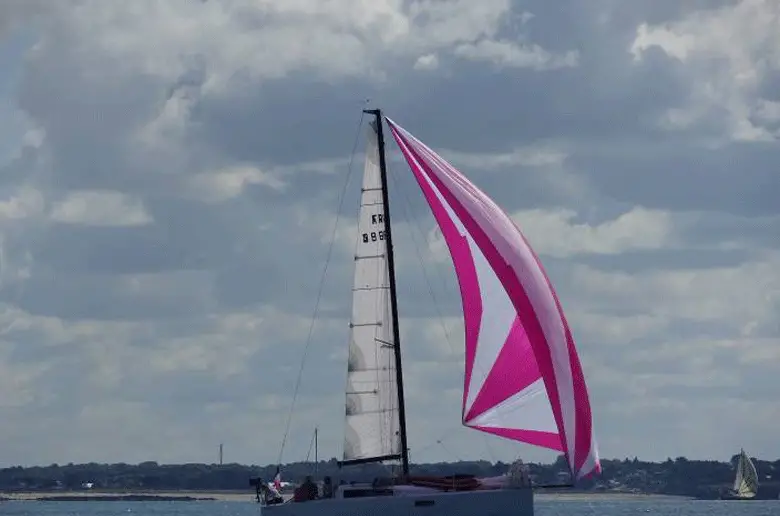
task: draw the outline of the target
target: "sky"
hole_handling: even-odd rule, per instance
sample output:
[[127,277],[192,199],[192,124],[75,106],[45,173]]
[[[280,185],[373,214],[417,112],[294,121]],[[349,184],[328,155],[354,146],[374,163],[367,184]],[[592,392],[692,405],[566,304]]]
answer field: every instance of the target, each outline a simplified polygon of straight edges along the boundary
[[[780,174],[780,3],[770,0],[587,0],[415,0],[135,0],[131,2],[5,0],[0,9],[0,465],[82,462],[216,462],[221,442],[227,462],[264,464],[276,462],[299,367],[304,369],[282,462],[304,460],[315,425],[319,428],[320,457],[341,456],[343,439],[344,385],[362,138],[350,169],[350,159],[366,99],[451,161],[515,218],[545,265],[572,327],[588,385],[601,457],[658,460],[680,456],[726,460],[742,446],[753,456],[776,460],[780,419]],[[428,208],[393,142],[388,142],[411,457],[416,462],[468,459],[553,461],[555,453],[498,439],[460,427],[464,343],[457,281]],[[334,242],[310,346],[306,345],[330,241]],[[338,199],[347,176],[350,180],[342,208]]]

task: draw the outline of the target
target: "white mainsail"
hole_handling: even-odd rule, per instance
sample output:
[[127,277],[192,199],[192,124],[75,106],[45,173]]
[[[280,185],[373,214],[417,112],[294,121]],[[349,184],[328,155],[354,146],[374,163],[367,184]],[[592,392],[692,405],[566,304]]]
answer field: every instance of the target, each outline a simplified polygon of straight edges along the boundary
[[739,456],[737,466],[737,471],[733,488],[736,493],[741,497],[747,498],[751,498],[756,496],[758,489],[758,475],[755,466],[743,448]]
[[346,396],[346,420],[344,454],[344,462],[396,457],[401,453],[399,413],[393,335],[393,320],[391,312],[391,299],[382,185],[379,160],[378,136],[375,125],[369,124],[356,245]]

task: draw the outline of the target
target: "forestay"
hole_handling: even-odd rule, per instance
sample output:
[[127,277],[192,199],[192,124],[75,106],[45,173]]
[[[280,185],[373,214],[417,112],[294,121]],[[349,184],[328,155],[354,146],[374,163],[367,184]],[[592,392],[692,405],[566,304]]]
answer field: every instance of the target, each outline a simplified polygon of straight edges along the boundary
[[466,353],[462,416],[465,425],[485,432],[563,452],[576,480],[600,470],[587,390],[573,339],[556,294],[539,260],[514,222],[488,197],[452,166],[419,140],[388,118],[391,131],[419,184],[447,243],[460,285],[464,317]]
[[346,422],[344,452],[344,461],[399,458],[400,450],[398,399],[395,366],[395,351],[393,339],[393,320],[391,316],[390,289],[381,177],[380,173],[378,140],[375,125],[371,124],[368,131],[365,164],[362,188],[355,259],[346,396]]

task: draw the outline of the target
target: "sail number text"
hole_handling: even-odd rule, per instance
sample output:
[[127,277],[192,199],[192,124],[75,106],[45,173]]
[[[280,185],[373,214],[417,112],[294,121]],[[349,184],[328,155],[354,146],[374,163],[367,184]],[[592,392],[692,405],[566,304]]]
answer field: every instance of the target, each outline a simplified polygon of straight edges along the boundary
[[[386,236],[386,232],[383,230],[377,230],[379,231],[374,231],[362,233],[362,239],[363,243],[374,242],[378,240],[385,240]],[[380,224],[384,225],[384,219],[383,214],[372,214],[371,217],[371,224],[374,225]]]

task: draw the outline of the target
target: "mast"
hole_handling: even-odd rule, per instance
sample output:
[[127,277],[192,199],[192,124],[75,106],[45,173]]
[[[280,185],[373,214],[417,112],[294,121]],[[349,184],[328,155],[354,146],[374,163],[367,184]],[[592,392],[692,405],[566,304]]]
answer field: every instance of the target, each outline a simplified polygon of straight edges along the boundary
[[389,276],[389,285],[391,308],[391,315],[393,323],[393,340],[395,347],[394,351],[398,402],[402,471],[404,477],[409,475],[409,463],[403,382],[403,378],[397,298],[394,257],[392,238],[392,226],[390,217],[387,172],[383,131],[382,115],[380,109],[372,109],[363,111],[375,117],[379,156],[379,164],[382,190],[383,212],[385,224],[387,255],[387,261]]

